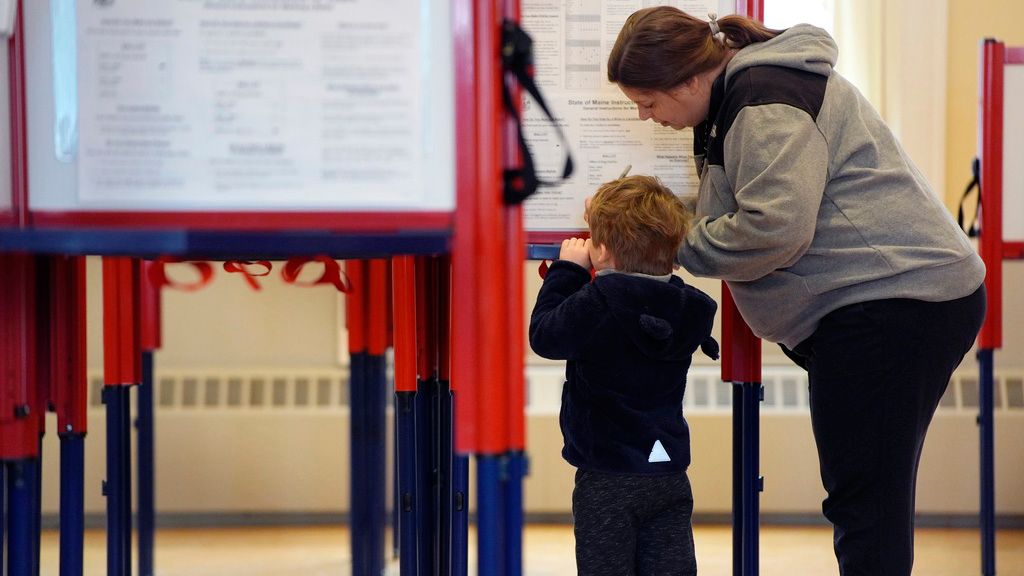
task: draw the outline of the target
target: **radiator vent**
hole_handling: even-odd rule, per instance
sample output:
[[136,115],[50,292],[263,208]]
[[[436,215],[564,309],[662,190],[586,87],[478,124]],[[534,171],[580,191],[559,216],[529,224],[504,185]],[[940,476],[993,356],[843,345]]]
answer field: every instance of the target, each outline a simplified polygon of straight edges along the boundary
[[[760,409],[767,413],[807,412],[809,408],[806,372],[795,367],[765,366],[763,372],[764,399]],[[721,382],[719,366],[697,366],[690,369],[684,405],[684,410],[706,412],[732,412],[732,385]],[[556,365],[529,367],[527,371],[532,409],[542,411],[557,410],[562,382],[564,378],[564,369]],[[978,373],[961,370],[954,375],[939,405],[940,412],[976,412],[979,405]],[[995,376],[994,403],[996,410],[1024,412],[1024,372],[997,372]]]
[[[161,370],[156,371],[154,398],[158,410],[221,410],[234,411],[257,410],[339,410],[348,405],[348,368],[312,370],[264,369],[221,369]],[[767,413],[807,412],[808,404],[806,372],[794,367],[768,366],[763,371],[764,400],[760,409]],[[732,385],[722,383],[718,366],[699,366],[691,369],[684,404],[686,411],[727,412],[732,411]],[[558,411],[564,368],[557,365],[527,366],[526,372],[528,407],[533,412]],[[978,374],[961,370],[954,375],[939,405],[940,412],[976,412],[979,405]],[[1024,413],[1024,372],[997,372],[995,376],[994,402],[996,410]],[[90,407],[101,408],[102,372],[90,373]],[[387,382],[391,385],[390,368]]]
[[[338,410],[348,405],[348,368],[329,370],[307,370],[255,369],[232,370],[223,368],[211,370],[157,370],[154,377],[154,402],[157,410],[225,410],[229,411],[276,410]],[[97,407],[102,406],[103,375],[98,373],[90,375],[90,406]]]

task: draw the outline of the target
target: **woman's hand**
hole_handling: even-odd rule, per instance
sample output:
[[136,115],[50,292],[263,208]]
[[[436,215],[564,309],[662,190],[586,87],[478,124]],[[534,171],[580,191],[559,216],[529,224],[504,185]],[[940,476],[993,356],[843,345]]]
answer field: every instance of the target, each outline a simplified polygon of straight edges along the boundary
[[563,239],[560,250],[559,259],[573,262],[589,270],[592,266],[590,255],[590,251],[591,239],[574,238]]

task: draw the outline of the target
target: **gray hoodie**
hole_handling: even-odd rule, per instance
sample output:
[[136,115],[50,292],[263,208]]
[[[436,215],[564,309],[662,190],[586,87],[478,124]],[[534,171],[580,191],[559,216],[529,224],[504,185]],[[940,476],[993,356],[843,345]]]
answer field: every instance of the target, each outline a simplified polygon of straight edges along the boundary
[[985,268],[964,234],[871,105],[834,68],[838,48],[827,32],[809,25],[797,25],[769,41],[750,45],[737,52],[713,87],[708,121],[695,129],[695,152],[700,180],[695,223],[679,251],[677,260],[692,274],[726,280],[738,308],[757,336],[792,348],[812,334],[823,315],[847,304],[889,298],[911,298],[929,301],[945,301],[969,295],[982,284]]

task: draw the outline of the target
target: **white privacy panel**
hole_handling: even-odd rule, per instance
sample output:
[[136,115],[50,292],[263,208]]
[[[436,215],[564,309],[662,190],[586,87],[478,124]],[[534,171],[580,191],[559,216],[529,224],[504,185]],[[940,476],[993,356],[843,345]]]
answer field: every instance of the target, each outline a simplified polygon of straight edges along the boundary
[[365,211],[449,211],[454,209],[454,102],[451,0],[290,0],[284,3],[261,0],[39,0],[26,3],[31,211],[288,211],[292,210]]
[[[12,173],[10,138],[10,113],[0,113],[0,133],[6,137],[0,137],[0,214],[8,213],[12,208],[13,196],[11,177]],[[10,110],[9,103],[9,71],[7,65],[0,65],[0,110],[5,111]],[[9,46],[5,38],[0,37],[0,62],[7,63]]]
[[1004,70],[1003,165],[1003,239],[1007,241],[1024,241],[1024,64],[1006,64]]

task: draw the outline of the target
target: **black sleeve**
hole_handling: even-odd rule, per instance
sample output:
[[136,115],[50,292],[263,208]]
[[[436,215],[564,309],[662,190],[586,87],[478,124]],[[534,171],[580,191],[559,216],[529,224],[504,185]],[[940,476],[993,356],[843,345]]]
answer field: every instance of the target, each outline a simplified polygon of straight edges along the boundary
[[603,301],[592,287],[590,273],[582,267],[569,261],[558,260],[553,263],[547,272],[532,313],[529,330],[530,347],[541,357],[556,360],[571,360],[577,358],[589,338],[605,317]]

